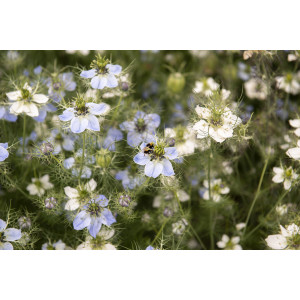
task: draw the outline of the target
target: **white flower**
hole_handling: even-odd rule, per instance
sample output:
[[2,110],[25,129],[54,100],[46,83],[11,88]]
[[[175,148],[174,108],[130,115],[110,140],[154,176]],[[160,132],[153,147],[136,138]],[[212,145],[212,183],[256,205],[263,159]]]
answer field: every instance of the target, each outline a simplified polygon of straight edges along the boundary
[[295,224],[294,223],[285,228],[280,225],[281,234],[273,235],[269,235],[265,240],[270,248],[277,250],[281,250],[287,248],[288,246],[288,239],[297,236],[299,233],[299,227]]
[[165,138],[172,138],[175,140],[175,144],[177,152],[179,157],[181,156],[193,154],[197,145],[197,141],[195,137],[195,133],[193,132],[191,128],[187,127],[187,128],[182,127],[178,127],[176,128],[165,128],[164,134],[165,133]]
[[76,189],[69,186],[65,187],[64,190],[69,199],[66,204],[65,207],[66,210],[70,210],[71,211],[75,210],[79,208],[81,203],[86,202],[90,199],[90,194],[96,189],[97,185],[96,180],[92,179],[83,186],[85,187],[79,187]]
[[197,138],[201,139],[205,138],[209,136],[217,142],[221,143],[227,139],[225,138],[229,138],[233,136],[233,131],[242,121],[241,119],[233,114],[232,113],[229,108],[225,107],[226,108],[214,108],[211,110],[207,108],[198,106],[195,109],[197,113],[201,120],[194,124],[193,128],[197,133]]
[[240,231],[244,228],[246,224],[244,223],[240,223],[236,224],[236,228],[239,232]]
[[53,188],[53,184],[49,182],[49,175],[47,174],[40,178],[32,178],[32,183],[28,185],[26,189],[29,191],[30,195],[36,195],[40,196],[44,195],[46,189],[47,190]]
[[[213,179],[210,181],[211,199],[215,202],[219,202],[221,199],[221,195],[224,195],[229,193],[230,191],[230,189],[223,184],[221,179]],[[209,193],[209,184],[208,180],[204,180],[204,182],[203,184],[205,188],[205,190],[202,196],[204,200],[210,200]]]
[[295,95],[299,93],[300,91],[299,77],[299,73],[296,75],[292,74],[288,74],[285,76],[280,76],[276,77],[276,80],[277,88],[284,90],[287,94],[288,93]]
[[42,250],[66,250],[66,244],[61,240],[58,241],[52,244],[50,243],[44,243],[42,246]]
[[184,233],[182,232],[184,232],[187,225],[188,225],[187,221],[183,218],[183,219],[178,221],[178,222],[172,224],[172,232],[176,235],[180,235]]
[[300,160],[300,140],[298,140],[297,145],[297,147],[291,148],[286,151],[286,153],[289,157],[294,159],[296,160]]
[[288,206],[285,204],[277,206],[276,207],[276,212],[281,216],[287,213],[288,211]]
[[35,103],[40,104],[45,104],[49,99],[48,97],[42,94],[35,94],[35,91],[32,91],[32,89],[28,84],[26,82],[22,89],[12,92],[7,93],[6,96],[8,97],[9,101],[13,101],[14,102],[10,108],[10,113],[13,114],[17,115],[23,113],[24,113],[31,117],[35,117],[39,116],[39,112],[38,107]]
[[298,178],[298,175],[293,171],[292,167],[287,168],[285,169],[277,167],[275,167],[274,166],[273,171],[275,174],[275,175],[272,179],[272,181],[276,183],[280,183],[284,182],[284,188],[285,190],[289,190],[291,188],[292,184],[293,181]]
[[265,100],[267,96],[268,92],[268,90],[267,86],[261,79],[257,78],[251,78],[251,79],[244,83],[246,94],[248,98],[252,99]]
[[239,244],[240,240],[240,237],[236,236],[231,238],[231,239],[225,234],[223,234],[222,238],[218,243],[217,241],[217,246],[222,249],[229,250],[242,250],[242,248]]
[[114,229],[106,227],[102,227],[100,231],[98,233],[95,239],[91,236],[88,236],[85,241],[78,246],[76,250],[117,250],[115,246],[110,243],[105,242],[113,237],[115,232]]
[[216,83],[213,78],[209,77],[209,78],[206,79],[206,78],[201,81],[196,81],[194,89],[195,94],[202,93],[207,97],[211,96],[213,93],[213,91],[215,91],[219,88],[219,84]]
[[300,119],[292,119],[294,120],[289,120],[289,124],[293,127],[297,129],[294,132],[297,137],[300,137]]

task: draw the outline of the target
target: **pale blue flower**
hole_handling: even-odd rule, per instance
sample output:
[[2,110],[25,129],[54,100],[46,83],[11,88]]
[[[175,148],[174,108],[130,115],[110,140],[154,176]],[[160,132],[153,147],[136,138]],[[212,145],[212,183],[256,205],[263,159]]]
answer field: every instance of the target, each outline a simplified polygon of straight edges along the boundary
[[48,90],[48,94],[50,98],[56,102],[60,102],[62,98],[64,98],[66,94],[65,91],[74,91],[76,88],[76,83],[73,79],[73,74],[72,72],[69,72],[60,74],[55,78],[50,78],[46,79],[45,83],[49,89]]
[[92,78],[91,83],[92,88],[97,89],[102,89],[106,87],[111,88],[117,87],[118,86],[118,82],[116,77],[114,76],[120,74],[122,70],[122,66],[118,65],[107,64],[104,71],[103,72],[98,69],[93,69],[86,71],[82,71],[80,75],[81,77],[88,78]]
[[144,250],[155,250],[155,248],[150,245]]
[[109,209],[105,208],[108,204],[108,199],[104,195],[100,195],[95,199],[91,199],[88,204],[84,206],[82,211],[76,216],[73,222],[73,226],[75,230],[81,230],[87,228],[90,234],[95,238],[98,232],[100,231],[102,224],[109,226],[116,222],[116,220]]
[[50,103],[47,104],[41,107],[39,111],[39,115],[37,115],[39,116],[32,118],[38,122],[44,122],[45,119],[47,115],[47,112],[53,112],[57,111],[57,108]]
[[17,119],[17,115],[11,114],[10,111],[9,107],[1,106],[0,107],[0,119],[3,119],[10,122],[15,122]]
[[178,156],[178,154],[175,147],[169,147],[157,149],[157,145],[154,143],[145,144],[147,143],[142,143],[140,147],[141,151],[133,158],[134,162],[140,165],[145,165],[145,175],[149,177],[157,178],[161,174],[165,176],[170,176],[175,175],[172,165],[170,161],[176,159]]
[[13,246],[10,242],[16,241],[20,239],[22,235],[21,232],[21,230],[12,228],[7,228],[7,223],[1,219],[0,220],[0,250],[13,250]]
[[74,145],[76,138],[73,134],[68,134],[60,132],[58,129],[53,129],[50,134],[50,138],[48,140],[54,147],[53,155],[54,154],[55,155],[61,152],[62,148],[63,149],[67,151],[74,151]]
[[160,116],[156,114],[147,114],[142,111],[138,111],[134,117],[133,121],[126,121],[119,125],[122,131],[127,131],[127,142],[131,147],[135,147],[141,144],[141,142],[146,142],[146,143],[155,141],[155,132],[156,128],[160,125]]
[[0,162],[1,162],[8,158],[9,154],[8,150],[7,152],[8,144],[9,143],[0,143]]
[[110,128],[108,131],[107,136],[104,140],[103,144],[103,148],[107,149],[111,151],[115,151],[116,147],[115,146],[115,142],[119,141],[123,139],[123,133],[119,130],[115,128]]
[[64,111],[62,115],[59,115],[60,120],[66,122],[71,121],[70,126],[72,133],[81,133],[87,129],[94,131],[100,131],[100,125],[96,115],[103,115],[109,110],[109,106],[107,104],[103,103],[98,104],[90,102],[85,104],[85,110],[84,112],[76,108],[69,108]]
[[130,168],[125,169],[125,170],[117,172],[116,176],[114,177],[118,180],[121,180],[123,185],[124,189],[133,189],[137,186],[139,186],[144,182],[144,178],[142,176],[136,175],[134,177],[134,175],[130,173]]

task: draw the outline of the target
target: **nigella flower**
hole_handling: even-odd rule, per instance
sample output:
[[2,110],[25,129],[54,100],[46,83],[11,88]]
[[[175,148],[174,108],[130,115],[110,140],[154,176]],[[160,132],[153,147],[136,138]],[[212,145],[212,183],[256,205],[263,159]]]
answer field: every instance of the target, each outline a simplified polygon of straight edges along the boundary
[[188,224],[186,220],[186,219],[182,218],[184,219],[182,219],[177,222],[172,224],[172,232],[176,235],[182,235],[184,233],[185,229]]
[[193,128],[197,133],[197,138],[201,139],[209,136],[217,142],[222,143],[228,138],[233,137],[233,131],[242,121],[241,119],[233,114],[228,107],[223,108],[221,107],[215,107],[209,108],[197,106],[195,110],[200,120],[194,124]]
[[97,89],[103,89],[104,87],[113,88],[118,86],[118,81],[115,75],[119,75],[122,71],[122,67],[119,65],[113,65],[109,63],[110,61],[104,57],[102,58],[99,54],[91,64],[91,70],[81,72],[80,76],[86,78],[92,78],[91,83],[92,88]]
[[55,186],[53,184],[49,182],[49,175],[47,174],[39,178],[32,178],[32,183],[28,185],[26,189],[29,191],[30,195],[34,195],[41,196],[45,194],[45,190],[51,189]]
[[210,195],[209,192],[209,182],[208,180],[204,180],[203,186],[204,184],[204,189],[200,189],[199,191],[199,195],[205,200],[210,200],[210,196],[211,198],[211,200],[215,202],[219,202],[221,199],[221,195],[224,195],[229,193],[230,191],[230,189],[223,184],[221,179],[211,179],[210,182]]
[[284,183],[284,188],[285,190],[289,190],[294,182],[298,177],[298,173],[297,175],[292,168],[293,167],[285,168],[274,167],[273,170],[275,174],[275,175],[272,179],[273,182],[278,183]]
[[296,74],[289,73],[284,76],[279,76],[275,78],[276,80],[276,84],[277,88],[284,90],[287,94],[288,93],[295,95],[299,93],[300,91],[300,85],[299,80],[300,76],[300,72],[299,72]]
[[219,86],[219,84],[215,82],[213,78],[209,77],[210,78],[205,78],[200,81],[196,81],[194,89],[194,92],[197,94],[202,93],[206,96],[208,97],[212,95],[214,91],[218,90]]
[[144,178],[141,176],[134,174],[133,175],[129,166],[128,168],[122,171],[120,171],[116,174],[115,178],[122,181],[122,184],[125,189],[133,189],[137,186],[139,186],[144,182]]
[[103,148],[107,149],[110,151],[115,151],[116,148],[115,145],[116,142],[122,140],[123,138],[123,133],[119,130],[115,128],[110,128],[108,131],[106,138],[104,140],[103,144]]
[[267,98],[268,94],[268,88],[266,84],[262,79],[258,78],[251,78],[251,79],[244,83],[244,85],[247,97],[251,99],[265,100]]
[[0,220],[0,250],[13,250],[13,246],[10,242],[16,241],[20,239],[22,236],[21,230],[13,228],[7,228],[7,223],[1,219]]
[[97,234],[96,239],[91,236],[86,237],[86,240],[77,247],[76,250],[117,250],[115,246],[107,241],[113,237],[115,232],[112,228],[101,227],[101,229]]
[[58,115],[60,120],[66,122],[71,121],[70,126],[72,133],[83,133],[86,129],[94,131],[100,131],[100,126],[99,121],[96,116],[102,115],[108,112],[110,106],[104,103],[98,104],[90,102],[86,103],[83,98],[79,96],[76,100],[75,107],[69,108],[64,111],[62,115]]
[[144,171],[146,176],[156,178],[161,174],[165,176],[170,176],[175,175],[172,165],[170,161],[176,159],[178,155],[175,147],[165,147],[166,145],[162,142],[152,142],[147,144],[143,142],[140,147],[141,151],[133,158],[134,162],[140,165],[144,165],[145,169]]
[[92,179],[83,186],[78,186],[77,189],[68,186],[64,188],[65,193],[69,199],[66,204],[65,207],[66,210],[70,210],[71,211],[75,210],[79,208],[81,204],[83,204],[88,201],[91,197],[92,192],[96,189],[97,185],[96,180]]
[[81,230],[87,228],[92,236],[96,238],[98,232],[100,231],[102,224],[109,226],[116,222],[114,217],[109,209],[105,208],[108,204],[108,199],[104,195],[100,195],[95,199],[91,199],[88,204],[84,206],[82,211],[76,216],[73,222],[73,226],[75,230]]
[[76,88],[76,83],[73,79],[73,73],[71,72],[66,72],[68,73],[63,73],[55,76],[51,78],[46,79],[46,84],[49,89],[48,90],[48,94],[50,98],[56,102],[60,102],[62,98],[64,98],[66,94],[65,91],[74,91]]
[[17,120],[17,116],[13,114],[9,113],[10,109],[4,106],[0,106],[0,119],[3,119],[10,122],[15,122]]
[[48,243],[44,243],[42,246],[42,250],[67,250],[66,248],[66,244],[61,240],[58,241],[52,244],[50,242]]
[[142,141],[147,143],[155,141],[155,130],[160,124],[160,116],[156,114],[147,114],[142,111],[138,111],[135,116],[133,121],[129,121],[123,122],[120,126],[121,130],[128,132],[127,137],[127,142],[131,147],[135,147],[141,144]]
[[50,103],[47,104],[41,107],[39,111],[39,115],[38,116],[33,118],[35,121],[40,122],[44,122],[44,121],[46,117],[48,112],[53,112],[57,111],[57,108]]
[[[74,177],[78,177],[80,172],[82,155],[82,149],[79,149],[74,155],[74,157],[70,157],[66,159],[65,159],[63,164],[66,169],[72,169],[72,174]],[[86,179],[91,177],[92,173],[91,169],[87,166],[85,165],[82,170],[81,178],[86,178]],[[96,161],[94,156],[86,154],[85,152],[84,159],[85,163],[88,164],[93,165]]]
[[23,113],[27,114],[29,116],[33,117],[37,117],[39,114],[38,106],[35,104],[45,104],[49,99],[48,97],[42,94],[36,94],[36,89],[34,92],[32,89],[28,84],[26,82],[22,89],[12,92],[10,92],[6,94],[9,100],[10,101],[14,102],[10,108],[10,113],[17,115]]
[[1,162],[7,159],[9,155],[9,152],[7,151],[8,145],[8,143],[0,143],[0,162]]
[[54,150],[53,154],[55,155],[61,152],[62,150],[63,149],[67,151],[73,151],[74,149],[74,144],[76,137],[72,134],[68,134],[60,132],[58,129],[53,129],[50,134],[50,138],[47,141],[54,145]]
[[242,248],[239,244],[240,240],[240,238],[241,237],[237,236],[230,238],[225,234],[224,233],[221,240],[217,242],[217,246],[222,249],[229,250],[242,250]]

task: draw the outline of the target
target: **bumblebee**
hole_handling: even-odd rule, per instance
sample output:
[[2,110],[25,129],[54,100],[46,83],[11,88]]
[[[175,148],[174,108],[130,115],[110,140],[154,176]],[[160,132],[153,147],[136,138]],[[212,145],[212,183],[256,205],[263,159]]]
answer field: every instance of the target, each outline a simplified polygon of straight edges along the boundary
[[152,154],[154,151],[154,143],[151,142],[150,144],[149,142],[143,150],[144,154]]

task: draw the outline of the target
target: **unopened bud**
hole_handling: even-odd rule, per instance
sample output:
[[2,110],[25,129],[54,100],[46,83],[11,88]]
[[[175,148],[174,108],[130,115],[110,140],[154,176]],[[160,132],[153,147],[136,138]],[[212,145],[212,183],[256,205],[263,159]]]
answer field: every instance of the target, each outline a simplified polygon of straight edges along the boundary
[[48,142],[44,142],[41,146],[40,148],[41,152],[45,155],[50,155],[52,152],[53,154],[54,148],[52,144]]
[[121,195],[119,198],[119,204],[123,207],[128,207],[130,203],[131,199],[131,197],[129,195],[125,194],[126,195]]
[[180,73],[176,72],[178,73],[174,73],[170,74],[170,75],[167,81],[167,87],[169,91],[175,94],[178,93],[180,93],[183,89],[185,85],[185,80],[184,76]]
[[31,221],[29,217],[23,216],[18,219],[19,227],[22,229],[27,229],[31,227]]
[[45,207],[48,209],[52,209],[56,206],[57,202],[57,200],[53,197],[48,197],[50,198],[46,198],[44,202],[45,202]]
[[168,218],[172,216],[173,214],[173,210],[168,207],[167,206],[164,210],[163,215]]

